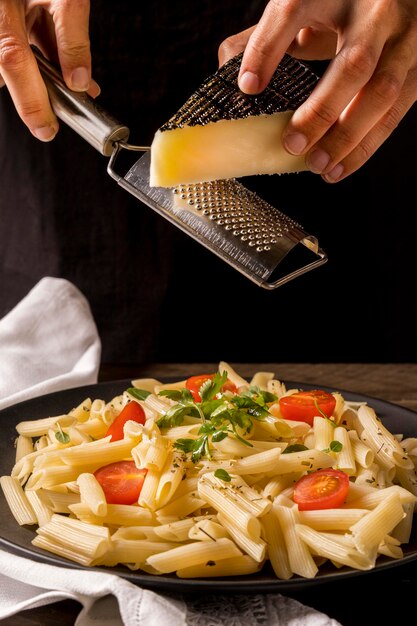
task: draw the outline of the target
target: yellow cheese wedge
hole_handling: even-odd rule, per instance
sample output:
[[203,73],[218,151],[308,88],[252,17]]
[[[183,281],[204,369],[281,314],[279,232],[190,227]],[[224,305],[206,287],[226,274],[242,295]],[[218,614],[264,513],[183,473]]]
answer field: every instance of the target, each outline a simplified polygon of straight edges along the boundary
[[242,55],[238,55],[206,80],[173,117],[156,132],[151,147],[150,186],[174,187],[182,183],[193,183],[263,174],[277,174],[303,171],[307,169],[304,158],[291,155],[282,147],[282,133],[294,111],[310,94],[319,78],[308,67],[286,54],[278,67],[267,89],[257,96],[247,96],[240,91],[236,83]]
[[151,186],[173,187],[180,183],[193,183],[219,179],[233,178],[261,174],[271,174],[307,170],[304,157],[291,156],[282,146],[282,133],[292,113],[288,111],[233,120],[225,120],[209,123],[203,126],[187,126],[167,132],[157,131],[152,146],[151,173],[150,182]]

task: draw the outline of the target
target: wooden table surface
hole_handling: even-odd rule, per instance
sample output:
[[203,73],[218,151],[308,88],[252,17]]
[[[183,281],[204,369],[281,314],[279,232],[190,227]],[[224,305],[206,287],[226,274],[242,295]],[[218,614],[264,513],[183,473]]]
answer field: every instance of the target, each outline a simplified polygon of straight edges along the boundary
[[[325,613],[345,626],[392,626],[394,612],[404,622],[409,623],[416,610],[415,595],[417,587],[417,561],[380,571],[357,576],[347,580],[332,582],[285,593],[303,603]],[[279,380],[300,382],[363,394],[399,405],[417,411],[417,363],[397,364],[354,364],[326,363],[322,364],[298,363],[254,363],[248,364],[230,363],[244,377],[249,377],[256,371],[271,371]],[[103,381],[150,376],[160,379],[181,379],[191,375],[216,371],[217,363],[160,364],[156,363],[145,367],[109,365],[102,367],[99,378]],[[3,626],[73,626],[81,607],[76,601],[62,601],[53,604],[22,612],[2,621]]]

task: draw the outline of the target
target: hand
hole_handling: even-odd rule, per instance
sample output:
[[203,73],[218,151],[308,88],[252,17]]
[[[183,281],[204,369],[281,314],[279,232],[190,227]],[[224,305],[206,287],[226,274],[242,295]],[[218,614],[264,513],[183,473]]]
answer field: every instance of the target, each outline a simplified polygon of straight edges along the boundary
[[34,56],[30,47],[31,43],[36,44],[47,57],[60,65],[65,82],[70,89],[77,91],[88,91],[94,98],[99,92],[98,86],[91,78],[91,61],[89,37],[89,0],[0,0],[0,87],[6,84],[18,113],[33,135],[42,141],[51,141],[58,130],[58,122],[51,108],[46,87],[43,81]]
[[385,141],[417,99],[417,2],[413,0],[270,0],[257,25],[224,41],[219,48],[220,65],[244,49],[238,84],[244,93],[257,94],[266,87],[285,52],[301,59],[309,60],[332,59],[312,94],[294,113],[284,133],[283,146],[292,154],[304,154],[310,170],[321,175],[328,183],[341,180],[361,167]]

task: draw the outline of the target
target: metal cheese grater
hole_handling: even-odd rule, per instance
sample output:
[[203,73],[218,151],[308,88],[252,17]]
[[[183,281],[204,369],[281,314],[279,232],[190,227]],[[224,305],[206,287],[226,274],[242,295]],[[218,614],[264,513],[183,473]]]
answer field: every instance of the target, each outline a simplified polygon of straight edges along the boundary
[[[128,141],[130,132],[128,127],[120,123],[100,107],[96,101],[84,93],[73,92],[67,88],[59,71],[34,47],[32,47],[47,86],[52,106],[56,115],[102,154],[110,157],[106,171],[120,186],[199,242],[259,286],[268,289],[273,289],[325,263],[327,258],[315,237],[306,233],[301,226],[235,179],[183,185],[173,188],[150,187],[149,182],[150,160],[149,147],[131,145]],[[117,158],[122,150],[145,152],[124,175],[118,174],[115,169]],[[299,63],[291,59],[293,65]]]

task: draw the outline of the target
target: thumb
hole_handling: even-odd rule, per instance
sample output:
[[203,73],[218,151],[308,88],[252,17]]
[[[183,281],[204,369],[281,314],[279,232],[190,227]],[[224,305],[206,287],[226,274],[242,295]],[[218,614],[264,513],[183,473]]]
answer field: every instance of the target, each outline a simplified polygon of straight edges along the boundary
[[90,88],[91,78],[91,58],[89,34],[89,15],[90,3],[86,0],[77,1],[65,0],[59,3],[53,14],[59,60],[64,79],[69,88],[75,91],[86,91]]

